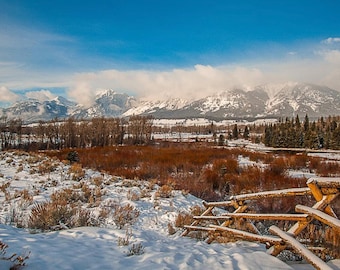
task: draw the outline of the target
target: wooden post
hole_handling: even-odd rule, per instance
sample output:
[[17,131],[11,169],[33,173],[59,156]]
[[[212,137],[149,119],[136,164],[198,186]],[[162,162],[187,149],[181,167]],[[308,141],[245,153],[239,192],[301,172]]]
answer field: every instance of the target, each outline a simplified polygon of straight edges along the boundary
[[324,270],[331,270],[333,269],[329,266],[322,260],[304,246],[294,238],[289,235],[277,227],[273,225],[269,229],[270,232],[277,235],[284,240],[284,241],[292,246],[295,251],[296,251],[317,269]]

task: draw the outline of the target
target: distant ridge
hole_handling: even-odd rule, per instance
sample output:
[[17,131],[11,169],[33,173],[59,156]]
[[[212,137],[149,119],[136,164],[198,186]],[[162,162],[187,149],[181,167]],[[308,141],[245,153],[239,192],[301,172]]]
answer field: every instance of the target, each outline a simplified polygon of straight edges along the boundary
[[187,100],[176,98],[156,101],[146,100],[139,100],[124,93],[119,93],[111,89],[106,90],[97,95],[92,106],[86,107],[61,97],[46,101],[41,101],[33,99],[29,99],[18,102],[9,107],[0,110],[1,116],[5,116],[9,119],[20,118],[27,122],[45,121],[57,118],[62,119],[72,116],[79,119],[86,119],[96,117],[128,117],[132,115],[152,115],[156,118],[190,118],[229,119],[241,119],[250,118],[254,119],[274,117],[293,117],[297,115],[303,116],[307,114],[311,118],[332,115],[340,115],[340,92],[329,87],[306,83],[295,83],[290,82],[280,85],[269,84],[258,86],[249,91],[236,88],[222,91],[198,100]]

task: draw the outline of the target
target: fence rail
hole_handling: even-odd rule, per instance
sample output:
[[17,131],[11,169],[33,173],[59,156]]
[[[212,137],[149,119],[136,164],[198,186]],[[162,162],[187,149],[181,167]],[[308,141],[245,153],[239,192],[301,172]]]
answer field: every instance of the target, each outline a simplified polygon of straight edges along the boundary
[[[189,234],[193,231],[205,231],[209,234],[206,240],[209,244],[217,239],[216,238],[226,233],[237,239],[260,242],[267,245],[269,254],[276,256],[282,251],[286,249],[293,249],[312,265],[317,269],[331,269],[325,262],[312,252],[315,248],[310,249],[301,242],[305,242],[299,236],[314,219],[319,221],[328,226],[340,236],[340,221],[331,207],[331,203],[340,193],[340,178],[320,177],[315,177],[307,180],[307,187],[303,188],[295,188],[253,193],[231,196],[228,201],[214,202],[202,202],[206,210],[199,216],[194,216],[193,224],[185,226],[185,230],[182,235],[185,236]],[[279,198],[291,196],[302,196],[305,195],[312,195],[315,200],[315,204],[311,207],[298,204],[295,208],[295,213],[247,213],[248,205],[259,199],[268,198]],[[258,220],[289,221],[295,222],[292,226],[285,231],[280,229],[274,225],[268,229],[271,234],[265,235],[260,234],[253,222]],[[226,207],[233,207],[234,211],[215,215],[213,212],[214,208],[223,208]]]

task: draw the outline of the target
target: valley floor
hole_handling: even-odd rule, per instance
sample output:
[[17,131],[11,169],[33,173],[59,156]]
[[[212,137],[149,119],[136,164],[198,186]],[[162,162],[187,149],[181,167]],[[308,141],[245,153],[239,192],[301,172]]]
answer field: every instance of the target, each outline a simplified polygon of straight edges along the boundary
[[[201,200],[189,194],[186,195],[179,191],[173,191],[173,196],[169,198],[156,198],[157,186],[153,187],[148,196],[135,200],[131,200],[131,191],[140,192],[144,184],[132,185],[130,180],[122,179],[91,170],[84,170],[84,181],[90,182],[100,176],[105,184],[103,188],[103,197],[101,202],[91,209],[96,212],[113,200],[133,205],[140,213],[136,222],[127,228],[118,229],[113,222],[109,220],[97,227],[82,227],[51,232],[33,234],[26,229],[20,229],[12,226],[13,218],[22,215],[23,220],[36,202],[42,202],[48,200],[53,192],[66,188],[74,187],[78,183],[69,172],[69,166],[58,161],[53,161],[54,170],[48,173],[37,172],[38,167],[46,162],[46,157],[31,156],[25,153],[9,152],[1,152],[0,167],[0,185],[4,188],[0,192],[0,240],[8,245],[6,252],[2,257],[8,257],[12,254],[29,255],[24,269],[60,269],[192,269],[269,269],[298,269],[303,270],[314,269],[309,264],[296,262],[287,264],[275,257],[268,255],[264,245],[247,242],[241,242],[222,244],[214,243],[209,245],[202,241],[180,236],[181,230],[169,236],[168,224],[173,223],[178,213],[187,210],[196,205],[203,205]],[[24,190],[34,191],[33,200],[29,203],[14,194]],[[118,245],[119,240],[123,239],[128,231],[132,232],[128,245]],[[0,270],[9,268],[12,263],[7,260],[0,260]],[[328,263],[333,269],[340,269],[340,260],[335,260]],[[131,250],[139,245],[141,249],[139,254],[131,254]]]

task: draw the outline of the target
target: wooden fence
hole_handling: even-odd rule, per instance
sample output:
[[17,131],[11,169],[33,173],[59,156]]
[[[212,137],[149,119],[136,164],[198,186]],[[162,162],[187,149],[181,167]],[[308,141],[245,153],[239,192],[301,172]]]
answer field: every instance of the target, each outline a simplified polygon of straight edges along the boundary
[[[216,202],[204,202],[205,211],[199,216],[194,216],[194,222],[190,225],[185,226],[184,237],[193,231],[205,231],[209,234],[206,240],[209,244],[225,233],[237,239],[264,243],[267,245],[269,254],[276,256],[282,251],[286,249],[292,249],[317,269],[331,269],[321,258],[311,251],[317,248],[309,247],[303,244],[304,241],[299,236],[314,219],[319,221],[328,226],[336,233],[340,235],[340,221],[331,207],[331,203],[340,193],[340,178],[316,177],[308,180],[306,188],[295,188],[246,194],[231,196],[228,201]],[[291,196],[302,196],[305,195],[311,195],[315,200],[315,204],[311,207],[300,205],[295,205],[295,213],[290,214],[284,213],[251,213],[247,212],[249,203],[264,198],[279,198]],[[293,225],[285,231],[274,225],[269,227],[269,233],[265,235],[261,234],[253,222],[260,220],[285,221],[292,221]],[[233,209],[233,212],[219,211],[221,214],[214,214],[214,208]]]

